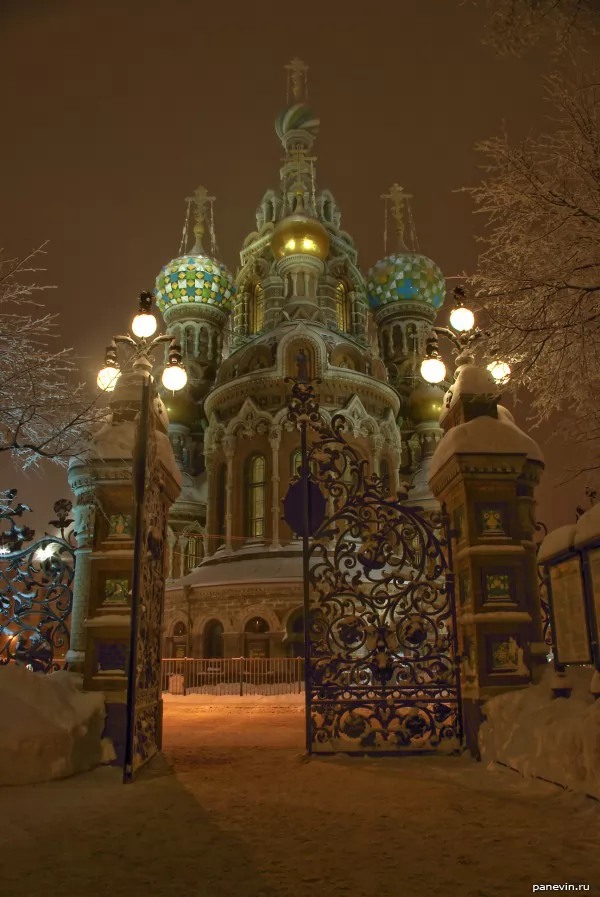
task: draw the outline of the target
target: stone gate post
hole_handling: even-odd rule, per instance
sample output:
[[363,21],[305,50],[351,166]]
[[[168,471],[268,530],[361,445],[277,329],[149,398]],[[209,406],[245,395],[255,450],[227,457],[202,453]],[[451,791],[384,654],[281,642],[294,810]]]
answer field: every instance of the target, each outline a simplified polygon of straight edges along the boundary
[[453,532],[452,540],[465,737],[471,754],[479,758],[477,735],[482,718],[481,707],[488,697],[537,681],[548,650],[543,640],[534,537],[534,493],[545,463],[538,445],[517,426],[508,410],[499,405],[499,390],[488,370],[474,366],[472,356],[464,355],[458,358],[457,378],[445,397],[440,423],[445,432],[433,456],[430,471],[430,488],[438,500],[446,505]]
[[[122,764],[126,721],[127,681],[131,618],[131,597],[134,551],[134,508],[132,470],[132,458],[137,426],[136,418],[141,408],[142,378],[138,373],[122,374],[110,399],[106,421],[97,431],[84,454],[72,460],[69,466],[69,483],[75,495],[75,532],[78,544],[73,599],[71,646],[67,658],[70,668],[84,673],[84,689],[104,691],[107,709],[106,736],[112,739],[117,755],[117,763]],[[167,436],[168,419],[162,402],[157,396],[152,403],[150,426],[155,428],[160,445],[160,470],[153,473],[164,480],[164,501],[169,508],[180,492],[181,479]],[[168,546],[167,532],[163,534],[163,545]]]

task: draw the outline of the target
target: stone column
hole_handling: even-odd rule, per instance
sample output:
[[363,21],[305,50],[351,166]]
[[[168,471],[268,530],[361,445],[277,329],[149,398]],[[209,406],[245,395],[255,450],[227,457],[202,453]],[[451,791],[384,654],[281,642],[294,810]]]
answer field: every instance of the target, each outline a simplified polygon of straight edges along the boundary
[[235,437],[229,436],[224,439],[223,444],[224,452],[226,457],[227,465],[226,500],[225,531],[225,546],[227,550],[232,550],[233,522],[233,497],[234,473]]
[[281,442],[282,429],[279,425],[278,427],[272,427],[269,434],[269,441],[272,452],[272,530],[271,548],[276,549],[281,548],[279,536],[279,525],[281,516],[282,508],[280,501],[279,455]]
[[[84,689],[104,692],[107,711],[106,736],[112,739],[117,753],[117,762],[122,763],[125,733],[134,549],[134,508],[131,463],[141,396],[141,378],[138,373],[122,375],[110,401],[110,416],[107,423],[99,430],[84,452],[71,462],[68,481],[77,497],[76,527],[80,558],[77,562],[72,627],[74,636],[69,654],[70,669],[84,674]],[[168,509],[180,492],[179,474],[168,441],[163,419],[151,411],[151,426],[155,427],[162,446],[154,476],[160,476],[164,483],[164,500]],[[163,551],[167,551],[167,522],[161,536]]]
[[[71,669],[81,672],[85,654],[85,621],[88,611],[90,588],[90,562],[93,546],[96,511],[94,492],[87,491],[91,486],[89,479],[84,476],[84,482],[76,485],[77,477],[70,472],[74,470],[74,464],[69,470],[69,482],[76,496],[76,503],[73,510],[74,516],[74,531],[77,543],[73,588],[73,601],[70,631],[70,646],[66,658]],[[82,484],[86,491],[81,491]]]
[[215,508],[212,507],[213,467],[213,458],[212,451],[205,454],[206,483],[207,485],[206,510],[206,523],[204,535],[204,553],[205,557],[209,557],[212,553],[211,548],[211,538],[210,533],[216,529],[216,519]]
[[527,521],[521,510],[523,483],[527,481],[532,496],[545,464],[537,444],[516,426],[507,410],[498,405],[499,391],[489,372],[460,357],[456,383],[447,395],[440,422],[446,432],[431,459],[429,486],[437,499],[446,506],[453,533],[453,562],[465,733],[470,753],[479,758],[478,732],[482,719],[482,704],[492,696],[538,681],[547,650],[542,641],[539,593],[536,572],[536,549],[532,538],[533,518],[527,501]]
[[371,436],[372,453],[373,452],[371,463],[371,474],[379,476],[380,472],[380,468],[381,452],[385,441],[383,437],[377,433]]

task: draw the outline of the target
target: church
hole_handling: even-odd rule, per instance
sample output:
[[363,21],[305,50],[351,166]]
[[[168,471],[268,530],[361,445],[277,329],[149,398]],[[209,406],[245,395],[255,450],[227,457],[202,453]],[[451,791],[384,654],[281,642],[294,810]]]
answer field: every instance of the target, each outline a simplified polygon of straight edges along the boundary
[[363,275],[353,239],[341,226],[341,213],[331,192],[318,186],[313,148],[320,123],[306,102],[306,65],[296,59],[286,67],[288,99],[274,126],[285,153],[277,187],[266,191],[256,211],[256,225],[241,245],[239,269],[234,277],[217,257],[212,198],[200,187],[188,204],[188,218],[194,212],[193,245],[185,232],[180,256],[166,264],[156,280],[155,298],[168,330],[180,343],[189,381],[183,394],[164,396],[169,418],[169,434],[184,486],[170,513],[168,575],[165,597],[163,657],[295,657],[303,653],[302,543],[282,518],[284,497],[300,466],[300,433],[287,417],[290,386],[285,378],[297,375],[298,364],[310,378],[319,378],[317,397],[324,417],[339,413],[345,418],[347,437],[393,495],[407,482],[411,503],[435,504],[427,486],[429,461],[442,434],[438,421],[445,391],[420,380],[419,369],[434,320],[445,299],[445,277],[432,259],[408,249],[403,236],[407,195],[395,184],[384,198],[395,223],[397,246]]

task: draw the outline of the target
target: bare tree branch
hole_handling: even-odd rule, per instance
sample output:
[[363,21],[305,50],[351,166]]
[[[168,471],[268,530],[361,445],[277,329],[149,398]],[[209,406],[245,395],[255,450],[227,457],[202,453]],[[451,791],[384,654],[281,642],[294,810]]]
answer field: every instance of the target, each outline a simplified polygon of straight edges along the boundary
[[584,468],[593,471],[600,462],[598,423],[600,416],[600,96],[597,77],[586,77],[580,72],[575,83],[556,75],[547,78],[547,98],[552,107],[554,131],[525,138],[520,144],[512,144],[506,132],[477,146],[485,158],[485,178],[478,186],[466,189],[476,203],[476,210],[486,216],[485,250],[480,258],[478,271],[470,280],[485,315],[488,354],[493,354],[495,346],[513,368],[513,388],[526,387],[533,397],[533,421],[539,423],[558,411],[565,413],[570,437],[588,445],[594,457]]
[[27,467],[43,456],[62,464],[81,449],[102,413],[97,399],[87,396],[83,385],[78,382],[75,358],[70,350],[49,351],[48,340],[57,337],[56,314],[43,313],[36,315],[32,308],[39,307],[38,294],[47,287],[28,282],[29,275],[42,271],[37,262],[45,252],[44,244],[21,259],[0,259],[0,453],[9,452],[20,465]]

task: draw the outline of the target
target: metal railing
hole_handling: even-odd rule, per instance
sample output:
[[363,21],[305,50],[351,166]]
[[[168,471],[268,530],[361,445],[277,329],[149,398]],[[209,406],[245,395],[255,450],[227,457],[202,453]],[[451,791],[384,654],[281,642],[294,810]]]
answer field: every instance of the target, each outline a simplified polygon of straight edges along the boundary
[[218,659],[196,658],[164,658],[161,662],[161,674],[162,690],[174,694],[240,695],[238,696],[298,694],[304,690],[304,671],[302,658],[222,658]]

